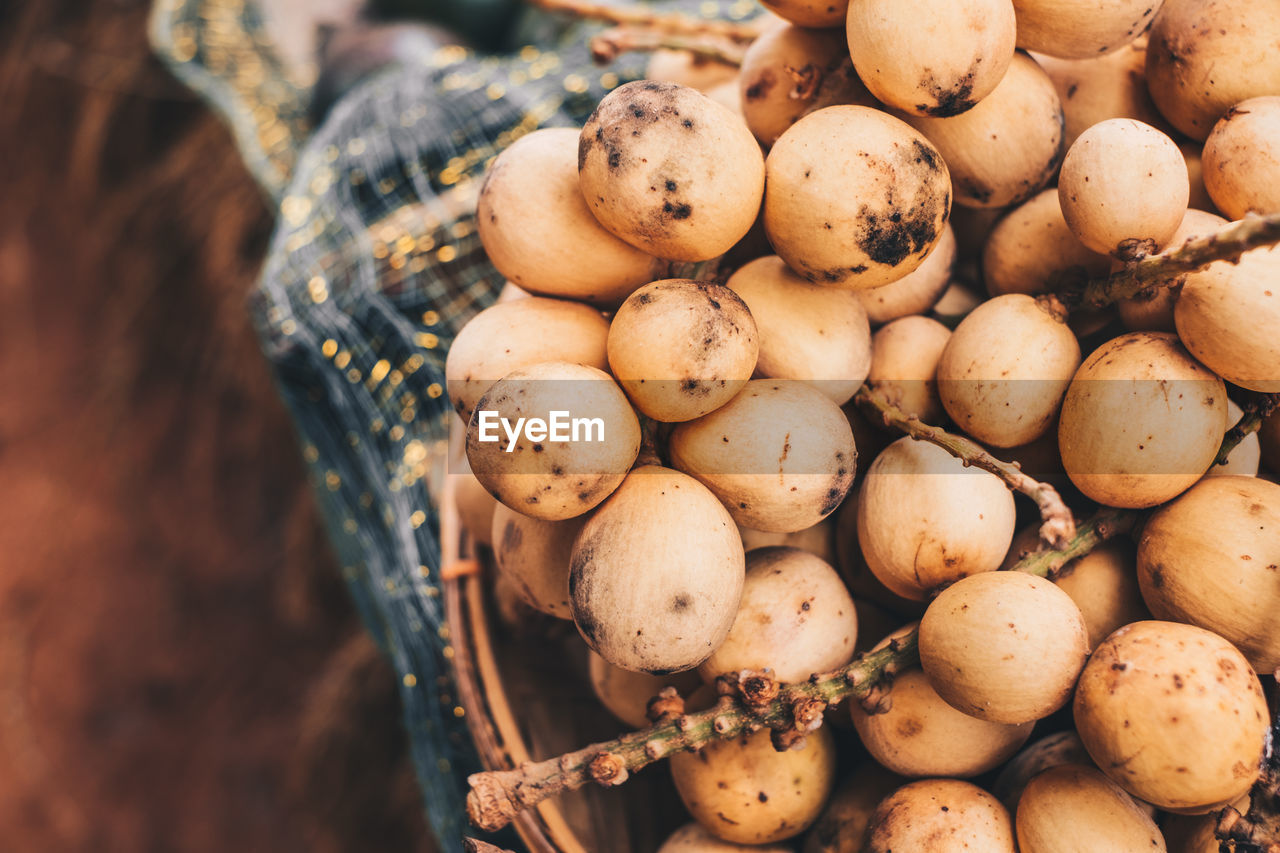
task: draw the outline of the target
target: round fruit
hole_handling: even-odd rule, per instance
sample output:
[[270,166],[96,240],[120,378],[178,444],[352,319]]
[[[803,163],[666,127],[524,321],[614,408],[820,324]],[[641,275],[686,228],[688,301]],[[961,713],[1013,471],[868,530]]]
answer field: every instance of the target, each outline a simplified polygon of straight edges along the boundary
[[1092,761],[1075,731],[1063,731],[1046,736],[1027,746],[1002,768],[992,787],[992,793],[999,798],[1012,815],[1016,815],[1017,805],[1028,782],[1047,769],[1068,764],[1087,765]]
[[1205,143],[1202,163],[1204,183],[1216,206],[1231,219],[1241,219],[1249,213],[1268,214],[1280,212],[1280,94],[1248,99],[1232,107],[1215,126]]
[[806,837],[802,853],[861,853],[868,823],[878,803],[908,780],[890,772],[872,761],[863,761],[834,793],[819,818]]
[[523,136],[499,154],[487,171],[477,204],[476,219],[478,232],[488,258],[506,278],[530,293],[569,298],[613,306],[622,301],[633,289],[657,277],[661,262],[619,239],[600,226],[587,207],[580,188],[577,166],[578,131],[570,128],[546,128]]
[[763,191],[764,171],[760,148],[743,121],[727,108],[689,87],[652,81],[636,81],[619,87],[604,97],[582,130],[578,156],[580,185],[588,206],[603,227],[628,243],[652,255],[673,260],[701,261],[723,254],[748,232],[756,216]]
[[[1183,283],[1171,286],[1157,286],[1148,288],[1133,297],[1118,300],[1116,306],[1127,329],[1134,331],[1176,331],[1174,305],[1186,281],[1194,281],[1223,265],[1219,264],[1204,271],[1189,274],[1183,278]],[[1215,214],[1195,209],[1188,209],[1168,246],[1162,254],[1178,250],[1190,239],[1209,235],[1229,224],[1227,220]]]
[[1280,323],[1280,249],[1273,247],[1247,252],[1236,264],[1218,263],[1187,278],[1173,311],[1179,337],[1193,355],[1225,380],[1249,389],[1265,393],[1280,393],[1280,339],[1272,332]]
[[[467,456],[474,475],[498,501],[519,512],[539,519],[558,520],[579,516],[602,502],[623,480],[638,455],[641,435],[638,420],[621,390],[607,374],[593,367],[562,362],[546,362],[512,372],[494,384],[478,402],[467,429]],[[581,420],[589,422],[578,440],[572,440]]]
[[1161,853],[1166,849],[1163,837],[1150,816],[1121,788],[1095,768],[1081,765],[1063,765],[1044,771],[1028,783],[1019,801],[1016,816],[1016,830],[1019,849],[1025,853],[1094,853],[1098,851],[1149,851]]
[[1012,495],[999,478],[985,471],[969,468],[936,445],[905,437],[892,444],[870,465],[859,495],[857,522],[859,544],[869,567],[890,590],[907,599],[922,601],[933,590],[967,576],[996,570],[1006,553],[1014,533],[1015,509]]
[[589,675],[593,692],[608,711],[627,725],[637,729],[651,725],[647,713],[649,701],[655,697],[667,686],[674,686],[682,697],[686,698],[702,684],[696,673],[691,671],[663,676],[628,671],[612,665],[594,652],[589,651]]
[[675,279],[654,282],[634,292],[614,315],[606,341],[611,370],[638,410],[653,419],[668,422],[692,420],[721,407],[741,391],[756,366],[759,344],[756,324],[746,304],[733,290],[712,282]]
[[588,306],[568,301],[544,298],[526,298],[496,304],[480,312],[463,327],[449,349],[445,365],[446,383],[449,396],[464,422],[469,421],[477,403],[493,384],[513,371],[549,361],[560,361],[607,369],[606,343],[609,325],[599,311]]
[[771,669],[774,678],[782,682],[800,682],[812,674],[830,671],[846,664],[853,658],[858,627],[854,603],[836,571],[819,557],[796,548],[770,547],[749,551],[746,556],[746,573],[739,610],[727,637],[698,671],[708,683],[723,673]]
[[985,243],[982,258],[982,268],[988,292],[994,296],[1010,293],[1040,294],[1048,291],[1059,277],[1088,278],[1105,276],[1110,270],[1110,259],[1085,247],[1067,226],[1056,189],[1046,189],[1014,209],[994,226]]
[[738,523],[764,532],[792,532],[811,527],[836,509],[853,483],[857,456],[848,420],[831,399],[803,382],[779,380],[752,380],[736,398],[707,416],[678,425],[670,436],[669,451],[673,466],[699,479],[721,500]]
[[571,619],[568,590],[569,563],[574,540],[586,521],[586,515],[560,521],[550,521],[529,517],[500,504],[494,514],[492,525],[492,539],[495,562],[499,571],[510,578],[523,600],[534,609],[562,619]]
[[1226,428],[1226,393],[1223,382],[1193,359],[1172,334],[1137,332],[1119,336],[1095,350],[1082,364],[1066,394],[1061,411],[1058,435],[1064,468],[1074,484],[1089,498],[1109,506],[1138,508],[1152,506],[1172,499],[1195,483],[1212,463]]
[[1086,4],[1056,0],[1014,0],[1018,24],[1018,47],[1058,57],[1081,59],[1111,52],[1131,42],[1146,30],[1161,4],[1147,0],[1116,0],[1103,4]]
[[714,742],[695,754],[681,752],[670,757],[672,777],[686,808],[703,826],[722,839],[745,844],[766,844],[792,837],[807,829],[817,818],[835,782],[835,747],[828,730],[822,727],[806,738],[803,748],[779,752],[772,746],[770,730],[766,729],[731,740]]
[[951,335],[938,362],[936,381],[940,399],[949,415],[963,431],[979,441],[999,447],[1014,447],[1037,439],[1051,427],[1065,393],[1080,362],[1080,347],[1066,322],[1062,306],[1023,294],[1008,294],[984,302],[966,317]]
[[1096,52],[1078,59],[1063,59],[1048,55],[1036,55],[1036,61],[1052,79],[1062,103],[1064,115],[1064,145],[1069,148],[1079,135],[1098,122],[1115,118],[1130,118],[1155,126],[1163,125],[1163,120],[1150,98],[1145,82],[1144,72],[1146,39],[1142,37],[1111,53],[1099,56]]
[[692,87],[705,93],[725,83],[736,83],[737,71],[731,66],[689,51],[670,49],[658,49],[651,53],[645,69],[644,79]]
[[745,302],[755,320],[759,334],[759,357],[755,364],[756,374],[764,378],[805,380],[840,404],[848,401],[866,378],[871,363],[871,340],[868,319],[859,293],[833,289],[813,284],[798,276],[777,256],[767,256],[747,263],[729,278],[727,286]]
[[1248,0],[1165,0],[1150,31],[1146,65],[1147,84],[1154,102],[1166,119],[1180,131],[1196,140],[1205,140],[1216,122],[1234,105],[1252,97],[1280,92],[1280,59],[1274,47],[1280,40],[1280,6]]
[[1110,119],[1092,126],[1078,137],[1063,159],[1059,183],[1059,199],[1067,225],[1087,248],[1129,262],[1155,253],[1171,241],[1186,211],[1190,193],[1188,172],[1181,151],[1169,137],[1149,125],[1130,119]]
[[847,12],[848,0],[761,0],[761,5],[778,16],[798,26],[817,29],[837,27],[844,22]]
[[780,546],[796,548],[817,556],[829,564],[836,563],[834,515],[829,517],[811,527],[787,533],[761,531],[738,524],[743,543],[744,550],[749,552],[753,549]]
[[1008,813],[994,797],[973,784],[951,779],[928,779],[906,785],[882,801],[873,815],[868,828],[867,853],[892,853],[896,851],[951,851],[972,850],[987,853],[1012,853],[1016,850],[1013,825]]
[[1068,564],[1056,580],[1056,585],[1072,599],[1080,610],[1086,625],[1090,651],[1114,631],[1128,624],[1150,618],[1138,584],[1134,548],[1130,542],[1112,540],[1102,544],[1086,555]]
[[491,535],[493,515],[498,504],[474,475],[469,472],[461,474],[451,475],[455,481],[455,500],[463,528],[478,542],[485,545],[492,545]]
[[867,381],[870,387],[885,395],[888,400],[908,415],[914,414],[927,423],[936,423],[942,418],[943,408],[938,395],[936,376],[939,361],[952,334],[951,330],[935,319],[913,315],[890,321],[872,336],[872,357]]
[[765,228],[772,246],[791,268],[809,281],[855,289],[872,288],[895,281],[919,267],[942,233],[950,207],[950,176],[940,154],[925,138],[903,122],[877,110],[859,106],[833,106],[811,113],[798,121],[777,140],[768,157],[764,215]]
[[725,841],[714,836],[699,823],[694,822],[686,825],[672,834],[658,851],[658,853],[790,853],[790,848],[784,845],[780,846],[772,845],[768,846],[746,845]]
[[1240,651],[1219,636],[1197,627],[1167,622],[1150,621],[1131,624],[1114,633],[1096,649],[1079,680],[1073,707],[1077,731],[1097,766],[1130,794],[1166,810],[1199,814],[1226,805],[1248,791],[1258,775],[1269,714],[1258,678]]
[[584,526],[575,543],[571,558],[569,588],[573,619],[590,647],[613,665],[632,671],[666,674],[698,667],[724,640],[737,613],[745,568],[741,541],[732,520],[717,499],[693,478],[666,468],[646,464],[635,469]]
[[1088,640],[1084,619],[1071,598],[1049,581],[1023,572],[988,572],[963,578],[941,592],[928,607],[920,624],[919,650],[922,667],[939,694],[956,709],[981,719],[1008,724],[1034,722],[1065,705],[1088,655]]
[[1019,52],[993,92],[968,112],[950,118],[932,117],[908,117],[908,121],[937,147],[951,173],[956,205],[983,208],[1008,206],[1031,197],[1051,180],[1062,158],[1062,107],[1050,77],[1028,56]]
[[945,117],[964,113],[990,94],[1002,80],[1015,53],[1016,27],[1013,3],[1004,0],[850,0],[847,19],[848,48],[858,73],[876,99],[915,115]]
[[1272,627],[1280,600],[1280,485],[1253,477],[1223,476],[1202,480],[1170,504],[1157,511],[1144,527],[1138,553],[1138,575],[1144,600],[1156,618],[1190,623],[1214,632],[1239,648],[1257,672],[1268,674],[1280,667],[1280,633]]

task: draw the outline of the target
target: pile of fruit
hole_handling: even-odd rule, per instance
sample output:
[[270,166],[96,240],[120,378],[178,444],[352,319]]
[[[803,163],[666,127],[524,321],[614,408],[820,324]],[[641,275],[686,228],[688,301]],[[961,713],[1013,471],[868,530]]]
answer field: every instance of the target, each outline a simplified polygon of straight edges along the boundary
[[[612,784],[662,756],[693,819],[661,851],[785,850],[804,833],[804,851],[1210,851],[1225,837],[1266,850],[1266,749],[1280,648],[1280,486],[1258,464],[1280,465],[1280,416],[1264,421],[1280,382],[1280,182],[1280,5],[1254,0],[849,0],[765,0],[775,14],[733,64],[693,53],[655,55],[650,78],[613,89],[582,128],[542,129],[520,138],[491,163],[477,208],[480,238],[511,292],[461,330],[447,357],[448,391],[464,424],[471,472],[458,506],[473,535],[493,548],[497,597],[574,623],[591,652],[590,678],[603,705],[640,734],[493,780],[479,807],[510,811],[589,778]],[[830,729],[851,724],[866,756],[838,755]]]

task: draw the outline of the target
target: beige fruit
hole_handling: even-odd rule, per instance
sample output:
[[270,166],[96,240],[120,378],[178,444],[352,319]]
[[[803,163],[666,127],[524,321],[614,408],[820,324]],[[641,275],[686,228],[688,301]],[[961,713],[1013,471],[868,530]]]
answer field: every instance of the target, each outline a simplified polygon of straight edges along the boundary
[[696,820],[720,839],[746,844],[768,844],[798,835],[816,820],[835,782],[835,746],[827,729],[821,728],[806,738],[803,748],[776,752],[768,728],[733,740],[715,742],[695,754],[679,752],[670,758],[672,776],[683,803]]
[[839,26],[846,20],[848,0],[761,0],[761,5],[787,21],[798,26],[819,29]]
[[622,85],[604,97],[582,130],[578,158],[579,178],[586,204],[603,227],[626,242],[656,257],[697,262],[723,254],[747,233],[755,219],[763,192],[764,168],[759,146],[742,120],[729,109],[689,87],[651,81],[638,81]]
[[1206,211],[1213,211],[1215,207],[1204,184],[1202,159],[1203,147],[1198,141],[1183,139],[1177,142],[1187,165],[1190,183],[1189,207],[1195,209]]
[[982,851],[986,853],[1012,853],[1016,850],[1013,825],[1008,813],[994,797],[973,784],[951,779],[928,779],[906,785],[882,801],[874,813],[868,828],[867,853],[893,853],[897,851]]
[[1267,214],[1280,213],[1280,94],[1247,99],[1232,107],[1214,127],[1205,143],[1202,164],[1205,185],[1216,206],[1231,219],[1241,219],[1249,213]]
[[698,671],[709,684],[720,674],[769,669],[777,680],[788,683],[806,680],[811,674],[831,671],[846,664],[853,658],[858,627],[854,603],[835,569],[817,556],[795,548],[771,547],[752,550],[746,555],[746,572],[738,614],[726,638]]
[[607,369],[606,343],[609,325],[598,310],[574,302],[544,298],[528,298],[493,305],[472,318],[460,331],[449,349],[445,367],[448,395],[464,421],[469,421],[476,404],[495,382],[514,371],[543,362],[560,361]]
[[950,336],[938,362],[936,380],[939,397],[948,414],[962,430],[980,442],[1000,447],[1018,446],[1036,440],[1052,426],[1063,396],[1080,362],[1080,348],[1066,321],[1061,305],[1020,294],[1008,294],[986,301],[965,317]]
[[1115,51],[1144,33],[1161,3],[1144,0],[1110,0],[1106,3],[1093,4],[1055,0],[1014,0],[1018,23],[1018,47],[1059,57],[1081,59]]
[[752,380],[736,398],[709,415],[678,425],[670,436],[669,449],[672,466],[699,479],[722,501],[737,523],[762,531],[791,532],[811,527],[836,509],[853,483],[857,456],[849,423],[837,405],[828,397],[803,382],[781,380]]
[[[1216,833],[1219,815],[1212,812],[1204,815],[1190,815],[1164,814],[1161,823],[1161,829],[1165,839],[1169,853],[1220,853],[1221,843]],[[1246,814],[1250,807],[1250,798],[1247,794],[1230,805],[1242,814]]]
[[952,117],[908,117],[909,123],[935,144],[950,171],[956,205],[981,208],[1002,207],[1023,201],[1042,189],[1052,178],[1062,159],[1062,108],[1051,79],[1027,54],[1017,53],[994,91],[969,111]]
[[1269,714],[1260,683],[1245,658],[1229,642],[1206,630],[1177,623],[1151,621],[1132,624],[1116,632],[1096,649],[1079,680],[1074,703],[1074,715],[1078,733],[1098,767],[1132,795],[1166,810],[1201,814],[1229,803],[1245,793],[1257,778]]
[[869,107],[833,106],[811,113],[798,121],[777,140],[768,157],[763,221],[771,244],[792,269],[810,281],[853,289],[865,289],[891,283],[918,268],[940,237],[950,208],[950,178],[946,165],[933,145],[904,122]]
[[[1152,287],[1131,298],[1120,299],[1117,303],[1117,308],[1126,328],[1132,331],[1176,331],[1174,306],[1184,284],[1168,287]],[[1228,225],[1228,221],[1217,215],[1202,210],[1188,209],[1163,254],[1178,250],[1189,240],[1211,234]],[[1189,273],[1183,282],[1198,280],[1205,272]]]
[[626,725],[637,729],[646,727],[651,724],[647,714],[648,702],[655,697],[667,686],[674,686],[680,695],[686,698],[702,684],[694,671],[662,676],[633,672],[614,666],[594,652],[589,651],[589,675],[593,691],[605,708]]
[[638,410],[656,420],[668,422],[693,420],[719,408],[741,391],[755,368],[760,345],[756,323],[745,302],[729,288],[712,282],[672,279],[645,285],[630,296],[613,317],[606,342],[611,370]]
[[871,107],[878,105],[857,75],[850,60],[846,40],[838,30],[816,30],[785,24],[757,38],[745,51],[738,82],[745,121],[762,145],[770,147],[784,131],[809,112],[836,104],[859,104]]
[[850,703],[851,716],[863,744],[879,763],[893,772],[912,777],[937,776],[972,777],[990,770],[1006,761],[1025,743],[1033,728],[1032,724],[1009,725],[981,720],[954,709],[937,694],[923,671],[911,668],[895,677],[888,711],[870,716],[856,703]]
[[658,853],[790,853],[790,848],[784,845],[770,845],[766,846],[746,845],[725,841],[714,836],[700,824],[695,822],[686,825],[672,834],[658,851]]
[[491,538],[495,562],[499,571],[509,578],[525,603],[537,610],[562,619],[570,619],[568,580],[570,559],[575,538],[586,521],[586,515],[559,521],[549,521],[527,516],[500,504],[493,515]]
[[488,258],[506,278],[530,293],[575,299],[610,306],[617,305],[635,288],[657,277],[662,262],[615,237],[599,225],[582,198],[577,167],[578,131],[569,127],[537,130],[521,138],[500,153],[486,172],[476,211],[476,226]]
[[1016,817],[1016,832],[1020,853],[1132,853],[1137,850],[1163,853],[1166,849],[1164,839],[1151,817],[1121,788],[1094,767],[1068,764],[1046,770],[1029,782],[1019,802]]
[[574,620],[589,646],[613,665],[632,671],[666,674],[698,667],[724,640],[737,613],[745,569],[741,541],[732,520],[717,499],[693,478],[669,469],[647,465],[636,468],[584,526],[573,547],[570,570],[570,601]]
[[1252,390],[1267,393],[1280,393],[1280,338],[1273,333],[1280,323],[1280,250],[1273,247],[1247,252],[1237,264],[1218,263],[1188,279],[1180,293],[1173,313],[1179,337],[1194,356],[1225,380]]
[[885,770],[873,761],[862,761],[834,793],[819,818],[806,837],[802,853],[861,853],[868,823],[879,802],[909,780]]
[[983,298],[974,290],[964,284],[962,279],[952,279],[947,289],[931,311],[930,316],[949,325],[955,325],[982,302]]
[[1075,731],[1064,731],[1048,735],[1025,747],[1002,768],[992,787],[992,792],[1012,814],[1016,816],[1017,805],[1028,782],[1047,769],[1067,764],[1089,765],[1092,761]]
[[867,472],[859,495],[857,521],[859,543],[868,565],[880,581],[897,594],[917,602],[936,589],[964,577],[997,569],[1007,551],[1014,532],[1015,508],[1011,493],[998,478],[987,472],[969,468],[936,445],[903,437],[883,451]]
[[1137,332],[1119,336],[1096,350],[1083,362],[1066,394],[1061,411],[1058,435],[1063,464],[1073,483],[1090,499],[1115,507],[1149,507],[1172,499],[1195,483],[1212,463],[1227,425],[1225,388],[1220,380],[1194,360],[1172,334]]
[[478,542],[485,545],[492,545],[491,535],[493,515],[498,504],[474,475],[469,472],[453,475],[455,482],[455,500],[463,528]]
[[1145,73],[1151,96],[1164,117],[1180,131],[1196,140],[1205,140],[1216,122],[1234,105],[1246,99],[1280,92],[1280,57],[1274,47],[1280,39],[1280,6],[1249,0],[1165,0],[1150,32]]
[[1273,629],[1275,614],[1280,611],[1280,485],[1252,477],[1224,476],[1202,480],[1173,502],[1157,511],[1144,527],[1138,553],[1138,574],[1143,597],[1156,618],[1190,623],[1214,632],[1238,647],[1258,673],[1269,674],[1280,667],[1280,633]]
[[[918,618],[924,611],[924,603],[906,599],[890,591],[868,567],[857,538],[858,489],[856,485],[848,495],[835,516],[837,565],[847,587],[856,597],[854,602],[869,601],[902,616],[894,620],[894,624],[900,623],[902,618]],[[885,635],[885,631],[869,634],[870,629],[863,627],[860,631],[860,640]],[[866,621],[860,613],[860,626]]]
[[830,516],[811,527],[788,533],[762,531],[738,525],[744,548],[748,552],[756,548],[775,547],[781,546],[799,549],[810,553],[833,565],[837,562],[835,540],[835,531],[834,516]]
[[952,228],[949,222],[933,249],[918,268],[897,281],[873,289],[856,291],[856,295],[864,307],[871,325],[879,325],[910,315],[927,313],[943,295],[950,281],[957,254],[957,242]]
[[1010,0],[932,0],[850,0],[846,24],[849,52],[859,75],[879,101],[915,115],[945,117],[962,114],[991,94],[1004,76],[1014,55],[1016,31],[1014,8]]
[[1171,241],[1187,209],[1190,189],[1186,163],[1175,142],[1154,127],[1132,119],[1110,119],[1094,125],[1080,135],[1064,157],[1059,178],[1059,200],[1068,226],[1087,248],[1128,262],[1155,253]]
[[[1211,465],[1204,477],[1235,476],[1255,477],[1259,472],[1261,451],[1258,433],[1254,432],[1245,436],[1230,452],[1225,463]],[[1239,406],[1229,399],[1228,404],[1228,431],[1242,420],[1243,412]]]
[[1062,213],[1057,189],[1044,190],[1012,210],[991,231],[984,246],[982,268],[988,292],[993,296],[1011,293],[1039,294],[1050,290],[1058,279],[1096,277],[1108,274],[1111,260],[1088,248],[1071,232]]
[[755,364],[756,374],[764,378],[805,380],[839,404],[847,402],[868,375],[871,359],[871,338],[869,324],[860,293],[833,289],[813,284],[796,275],[778,256],[768,256],[749,262],[730,277],[726,285],[745,302],[759,331],[759,357]]
[[1068,564],[1056,580],[1057,584],[1078,606],[1085,621],[1090,649],[1095,648],[1112,633],[1125,625],[1150,618],[1138,583],[1134,548],[1130,542],[1113,540],[1103,544],[1086,555]]
[[[467,457],[474,474],[498,501],[526,515],[547,520],[561,520],[583,514],[603,501],[622,481],[639,453],[640,425],[624,394],[607,374],[597,368],[563,362],[545,362],[511,373],[495,383],[478,402],[467,429]],[[582,440],[572,440],[577,418],[596,423],[578,434]],[[524,420],[522,435],[511,438],[507,428]]]
[[1050,581],[1023,572],[987,572],[963,578],[942,591],[927,608],[920,625],[919,646],[921,664],[935,689],[952,707],[981,719],[1008,724],[1033,723],[1066,704],[1088,654],[1088,639],[1084,619],[1071,598]]
[[938,395],[936,376],[938,363],[952,334],[951,330],[935,319],[913,315],[890,321],[872,336],[872,358],[867,380],[870,387],[886,395],[887,399],[907,414],[914,414],[927,423],[936,423],[942,418],[943,408]]
[[660,49],[651,52],[645,71],[645,78],[654,81],[677,84],[697,89],[705,93],[727,82],[736,82],[738,76],[735,67],[689,51],[669,49]]
[[1035,55],[1036,61],[1052,79],[1061,101],[1065,118],[1064,141],[1068,148],[1081,133],[1100,121],[1116,118],[1130,118],[1158,127],[1164,121],[1152,102],[1146,87],[1144,71],[1146,48],[1146,38],[1142,37],[1110,53],[1099,56],[1095,53],[1076,59],[1064,59],[1042,54]]

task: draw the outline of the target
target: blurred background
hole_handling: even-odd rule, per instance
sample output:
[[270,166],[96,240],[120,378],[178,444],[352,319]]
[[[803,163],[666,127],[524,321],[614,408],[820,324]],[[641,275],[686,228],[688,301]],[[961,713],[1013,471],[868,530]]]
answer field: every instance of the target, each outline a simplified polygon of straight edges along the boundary
[[[9,851],[426,850],[418,791],[406,753],[392,677],[355,618],[313,506],[290,423],[279,401],[244,307],[270,236],[271,211],[243,167],[226,128],[148,53],[145,0],[11,0],[0,7],[0,552],[0,846]],[[353,16],[355,3],[279,0],[268,9],[297,17]],[[317,29],[298,25],[287,50],[312,51]]]

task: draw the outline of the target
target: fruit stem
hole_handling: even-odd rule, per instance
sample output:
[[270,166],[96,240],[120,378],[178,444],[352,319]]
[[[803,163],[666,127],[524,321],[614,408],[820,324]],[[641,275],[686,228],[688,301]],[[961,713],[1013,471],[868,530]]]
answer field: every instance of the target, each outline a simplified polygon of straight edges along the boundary
[[[713,742],[770,727],[775,749],[800,748],[806,735],[820,727],[825,709],[847,698],[873,704],[889,688],[895,675],[919,663],[915,629],[877,650],[865,653],[844,667],[796,683],[780,684],[766,672],[744,671],[721,677],[716,684],[722,694],[714,707],[695,713],[683,713],[683,703],[668,690],[649,706],[658,720],[654,725],[544,761],[527,763],[516,769],[476,773],[468,778],[467,814],[473,825],[488,832],[503,828],[520,811],[567,790],[576,790],[593,781],[606,787],[622,784],[632,773],[681,751],[696,751]],[[1105,508],[1081,524],[1062,550],[1036,552],[1019,561],[1012,569],[1048,577],[1072,559],[1085,555],[1103,541],[1130,529],[1137,514]]]
[[1133,296],[1148,288],[1178,285],[1186,274],[1198,271],[1217,261],[1237,262],[1246,251],[1280,244],[1280,214],[1250,215],[1209,235],[1188,240],[1181,247],[1156,254],[1131,263],[1106,277],[1080,282],[1059,282],[1063,299],[1070,304],[1103,307]]
[[1233,853],[1280,853],[1280,751],[1276,747],[1280,734],[1280,715],[1277,715],[1269,736],[1261,774],[1250,792],[1250,805],[1246,815],[1229,806],[1220,813],[1215,836],[1222,842],[1221,849]]
[[966,464],[980,468],[997,476],[1011,489],[1026,495],[1035,501],[1040,510],[1042,521],[1040,536],[1044,542],[1058,549],[1064,548],[1076,533],[1074,517],[1053,486],[1036,480],[1023,472],[1018,463],[1006,463],[996,458],[974,441],[923,422],[915,415],[906,413],[892,403],[881,393],[864,384],[853,397],[856,403],[879,414],[885,424],[896,428],[917,440],[927,441],[940,447]]
[[1250,434],[1259,430],[1265,418],[1273,412],[1280,404],[1280,394],[1254,394],[1241,405],[1243,413],[1239,421],[1227,431],[1214,462],[1214,466],[1226,464],[1230,453]]
[[589,45],[594,63],[603,65],[613,62],[619,55],[630,51],[651,52],[664,49],[684,51],[698,58],[736,68],[741,66],[745,50],[739,41],[715,33],[675,33],[649,26],[621,25],[604,31],[591,39]]
[[767,16],[760,16],[744,22],[696,18],[684,14],[658,12],[642,6],[618,6],[581,0],[530,0],[530,4],[547,12],[566,13],[576,17],[607,22],[616,26],[628,26],[641,27],[679,35],[716,35],[733,41],[749,43],[762,34],[767,23]]

